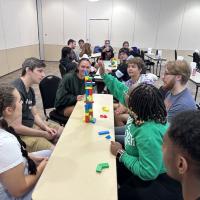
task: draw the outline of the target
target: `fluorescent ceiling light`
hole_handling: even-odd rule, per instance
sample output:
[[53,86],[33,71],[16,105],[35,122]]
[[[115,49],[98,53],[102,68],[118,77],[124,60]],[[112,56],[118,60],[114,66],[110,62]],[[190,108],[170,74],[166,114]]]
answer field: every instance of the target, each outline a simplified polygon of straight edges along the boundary
[[91,2],[96,2],[100,0],[87,0]]

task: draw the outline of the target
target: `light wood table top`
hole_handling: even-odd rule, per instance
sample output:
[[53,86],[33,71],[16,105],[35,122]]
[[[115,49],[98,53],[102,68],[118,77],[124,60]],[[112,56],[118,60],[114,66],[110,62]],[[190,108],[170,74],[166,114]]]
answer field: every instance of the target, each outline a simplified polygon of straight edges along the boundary
[[[67,124],[45,169],[36,187],[32,196],[33,200],[117,200],[117,189],[116,166],[115,157],[110,152],[110,140],[105,139],[105,135],[99,136],[97,131],[105,130],[109,130],[113,141],[114,139],[114,127],[113,104],[113,96],[105,94],[94,94],[94,116],[98,121],[94,124],[88,124],[83,122],[84,112],[84,102],[82,101],[77,103],[73,112]],[[103,170],[100,174],[96,172],[96,168],[97,164],[105,162],[109,163],[109,168]],[[102,106],[108,106],[110,111],[106,113],[102,111]],[[100,114],[106,114],[109,118],[100,118]]]

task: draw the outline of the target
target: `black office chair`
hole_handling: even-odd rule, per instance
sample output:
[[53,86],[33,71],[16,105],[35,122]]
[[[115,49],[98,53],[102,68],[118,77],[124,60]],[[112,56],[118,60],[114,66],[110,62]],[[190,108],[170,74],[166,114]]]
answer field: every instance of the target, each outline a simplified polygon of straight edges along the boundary
[[[69,119],[64,116],[58,113],[54,108],[54,104],[57,90],[60,82],[62,80],[58,77],[53,75],[48,75],[50,76],[47,76],[40,82],[39,87],[42,99],[44,114],[46,118],[46,122],[47,121],[50,119],[58,123],[63,126],[64,125],[67,123],[68,120]],[[48,115],[46,111],[48,109],[53,109],[53,110],[49,112],[49,114]]]
[[194,61],[197,65],[197,69],[200,70],[200,55],[196,52],[194,52],[193,55],[193,63]]
[[[141,57],[143,60],[145,64],[146,68],[146,70],[148,70],[153,73],[154,73],[154,69],[155,63],[148,59],[145,59],[145,54],[146,52],[142,50],[141,51]],[[153,70],[150,69],[153,67]]]
[[175,48],[175,60],[177,60],[177,50]]
[[63,77],[66,73],[66,71],[65,67],[61,64],[59,64],[59,68],[62,79]]

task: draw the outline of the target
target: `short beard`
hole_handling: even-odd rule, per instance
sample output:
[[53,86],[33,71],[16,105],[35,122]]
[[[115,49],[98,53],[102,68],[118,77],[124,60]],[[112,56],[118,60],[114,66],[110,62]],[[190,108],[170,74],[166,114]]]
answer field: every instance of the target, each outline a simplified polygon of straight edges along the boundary
[[174,87],[176,81],[174,76],[174,78],[165,86],[164,85],[164,89],[168,90],[172,90]]

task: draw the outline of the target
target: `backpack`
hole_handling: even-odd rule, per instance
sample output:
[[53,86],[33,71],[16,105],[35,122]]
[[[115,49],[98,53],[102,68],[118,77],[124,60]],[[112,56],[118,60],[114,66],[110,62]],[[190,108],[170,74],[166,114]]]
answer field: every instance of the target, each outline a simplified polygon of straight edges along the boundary
[[132,50],[130,51],[130,55],[133,55],[135,57],[140,57],[141,56],[140,53],[140,49],[136,47],[131,47]]
[[102,52],[102,48],[99,46],[95,46],[93,52],[94,53],[101,53]]

